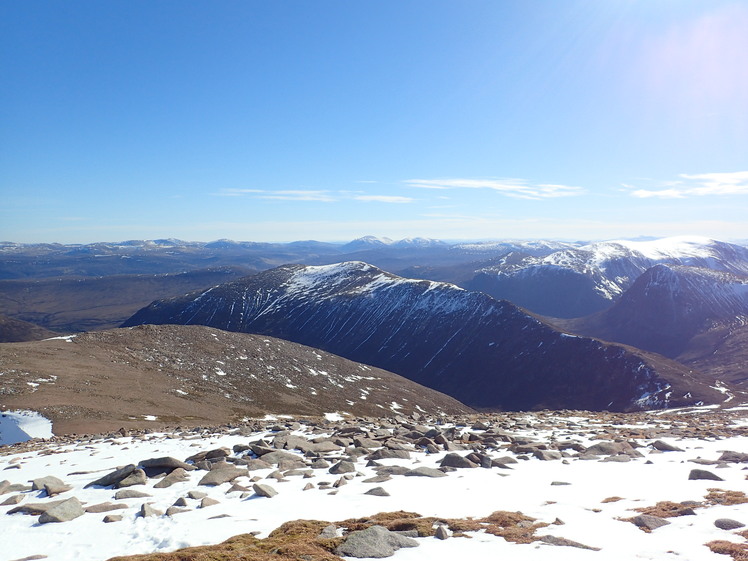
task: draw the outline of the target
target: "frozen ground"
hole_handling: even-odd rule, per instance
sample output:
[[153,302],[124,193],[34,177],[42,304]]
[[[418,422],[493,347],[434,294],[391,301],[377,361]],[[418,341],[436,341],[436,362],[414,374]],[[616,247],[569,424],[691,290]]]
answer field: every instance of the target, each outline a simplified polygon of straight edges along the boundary
[[[127,488],[148,493],[150,498],[114,500],[115,488],[83,486],[119,467],[166,455],[182,460],[198,452],[249,444],[263,438],[270,442],[280,432],[271,430],[272,421],[262,421],[265,431],[207,431],[104,438],[78,442],[46,443],[27,450],[0,449],[0,480],[19,485],[52,474],[73,488],[51,499],[42,491],[0,489],[0,502],[17,501],[0,507],[0,535],[14,538],[2,540],[2,560],[16,560],[41,554],[51,561],[103,560],[113,556],[173,550],[187,546],[217,543],[239,533],[258,532],[261,538],[286,521],[296,519],[337,521],[400,509],[443,518],[484,517],[497,510],[519,511],[549,525],[537,534],[558,536],[600,549],[596,551],[541,543],[516,544],[482,532],[469,532],[468,537],[418,538],[419,547],[397,551],[391,559],[396,561],[472,559],[577,560],[699,560],[728,561],[729,557],[711,552],[704,544],[713,540],[746,541],[735,532],[716,528],[713,521],[727,517],[748,524],[748,504],[712,505],[703,501],[711,488],[748,492],[744,463],[716,463],[724,450],[748,452],[744,413],[736,413],[732,419],[715,421],[708,411],[682,416],[684,424],[702,425],[698,434],[653,414],[645,424],[640,416],[628,424],[597,416],[553,416],[527,414],[504,417],[505,435],[517,442],[526,439],[548,444],[573,441],[579,448],[635,431],[654,437],[633,439],[643,456],[623,462],[580,459],[574,449],[567,449],[564,459],[542,460],[532,455],[510,451],[508,440],[487,452],[492,458],[511,457],[519,460],[510,468],[460,468],[440,478],[395,476],[384,482],[364,482],[378,473],[360,456],[346,484],[334,489],[320,483],[334,483],[344,476],[313,468],[308,476],[288,474],[282,482],[269,477],[277,467],[254,470],[232,482],[248,487],[250,492],[230,491],[232,483],[210,486],[197,484],[207,471],[189,471],[189,480],[161,489],[152,487],[159,479]],[[6,513],[16,506],[74,497],[88,506],[110,501],[128,506],[108,513],[88,513],[68,522],[40,524],[37,516]],[[639,514],[633,509],[655,505],[659,501],[695,501],[703,504],[693,515],[668,518],[670,524],[647,533],[625,519]],[[145,501],[161,512],[196,489],[219,502],[199,509],[200,499],[186,499],[188,511],[170,516],[141,517],[137,514]],[[430,453],[413,446],[409,459],[378,459],[383,466],[438,467],[447,452]],[[324,420],[315,428],[303,424],[291,434],[319,440],[350,424]],[[270,499],[253,494],[251,477],[271,486],[279,493]],[[485,433],[468,425],[456,427],[467,449],[456,451],[461,457],[470,453],[468,435]],[[688,479],[694,468],[709,470],[725,481]],[[683,450],[662,452],[651,447],[656,437]],[[390,496],[372,496],[363,493],[380,485]],[[323,453],[332,466],[346,451]],[[105,514],[122,514],[121,522],[103,523]],[[704,423],[729,424],[704,433]],[[288,450],[304,461],[299,450]],[[379,426],[363,424],[371,432]]]

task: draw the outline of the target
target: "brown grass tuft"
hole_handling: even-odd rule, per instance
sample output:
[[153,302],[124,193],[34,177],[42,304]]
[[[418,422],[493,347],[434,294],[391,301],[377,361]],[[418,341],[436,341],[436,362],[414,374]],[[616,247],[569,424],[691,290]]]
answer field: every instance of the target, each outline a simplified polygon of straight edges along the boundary
[[611,503],[620,501],[625,499],[621,497],[615,496],[611,496],[613,497],[609,497],[602,500],[601,503]]
[[748,561],[748,544],[735,543],[723,540],[717,540],[707,543],[706,545],[712,552],[731,556],[734,561]]
[[732,505],[748,503],[748,498],[744,492],[736,491],[727,491],[717,488],[710,488],[708,493],[705,498],[708,503],[714,505]]
[[633,509],[637,512],[644,514],[656,516],[662,518],[666,518],[675,517],[693,514],[693,506],[684,505],[683,503],[677,503],[669,501],[661,501],[652,506]]

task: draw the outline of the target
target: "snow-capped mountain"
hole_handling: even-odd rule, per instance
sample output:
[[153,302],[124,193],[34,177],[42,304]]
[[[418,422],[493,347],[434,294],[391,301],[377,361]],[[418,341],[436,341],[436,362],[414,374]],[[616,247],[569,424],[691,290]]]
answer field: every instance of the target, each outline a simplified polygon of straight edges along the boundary
[[564,408],[624,410],[720,400],[719,393],[695,381],[681,365],[592,339],[567,335],[536,319],[510,303],[444,283],[403,279],[362,262],[348,262],[324,266],[285,266],[179,298],[154,302],[131,317],[123,326],[143,324],[202,324],[226,330],[266,334],[320,348],[347,358],[389,370],[454,397],[471,406],[503,409]]
[[577,332],[650,350],[689,364],[706,356],[710,357],[710,365],[707,372],[714,370],[715,377],[735,381],[735,375],[746,368],[743,355],[724,356],[716,352],[732,337],[742,332],[748,321],[748,276],[697,267],[666,265],[657,265],[644,272],[610,309],[588,317],[564,322],[564,326]]
[[579,247],[571,247],[542,256],[508,254],[494,264],[479,269],[476,276],[467,286],[472,289],[483,291],[495,297],[508,299],[539,314],[554,317],[580,317],[607,308],[624,293],[644,271],[658,264],[693,266],[739,274],[748,274],[748,248],[699,237],[676,237],[649,241],[614,241],[594,243]]

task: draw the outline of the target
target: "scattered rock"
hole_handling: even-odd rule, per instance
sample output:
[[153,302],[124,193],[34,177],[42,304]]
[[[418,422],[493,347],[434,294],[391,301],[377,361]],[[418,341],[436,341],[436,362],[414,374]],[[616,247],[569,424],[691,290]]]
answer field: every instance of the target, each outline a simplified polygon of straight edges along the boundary
[[173,470],[161,480],[154,484],[154,488],[167,488],[177,483],[187,481],[190,479],[190,476],[184,468],[178,467]]
[[566,538],[548,535],[546,535],[539,538],[543,543],[545,543],[556,546],[566,546],[595,551],[600,551],[600,548],[589,546],[583,544]]
[[209,471],[206,475],[202,477],[198,484],[200,485],[213,486],[220,485],[224,483],[232,481],[237,478],[243,476],[248,476],[248,470],[237,468],[230,464],[228,464],[224,467],[223,467]]
[[440,466],[444,467],[463,468],[475,468],[479,465],[475,463],[460,455],[456,453],[450,453],[445,455],[441,462],[440,461]]
[[115,514],[113,515],[107,515],[103,518],[103,522],[108,523],[118,522],[123,520],[123,516],[120,514]]
[[409,476],[417,476],[434,478],[437,477],[445,477],[447,474],[439,469],[431,468],[423,466],[410,470],[402,475]]
[[380,558],[392,556],[399,549],[405,547],[418,547],[418,542],[410,538],[402,536],[379,525],[375,525],[363,530],[351,532],[335,551],[336,555],[360,558]]
[[271,498],[277,495],[278,493],[274,488],[270,486],[265,484],[256,483],[253,485],[253,489],[256,494],[263,497]]
[[441,524],[436,528],[435,535],[436,539],[444,540],[448,539],[450,536],[448,529],[443,525]]
[[129,465],[119,468],[112,472],[96,480],[85,485],[84,489],[95,486],[107,487],[114,486],[124,479],[137,469],[134,464],[129,464]]
[[63,501],[41,514],[39,518],[39,524],[64,522],[72,520],[84,514],[84,511],[80,502],[75,496],[71,498]]
[[652,443],[652,447],[657,450],[665,452],[672,451],[678,451],[682,452],[683,450],[675,446],[661,440],[657,440]]
[[731,530],[744,527],[744,524],[736,520],[726,518],[722,518],[714,521],[714,525],[718,528],[725,530]]
[[144,470],[137,468],[124,478],[118,482],[114,485],[116,488],[120,488],[129,487],[137,485],[143,485],[147,483],[147,476]]
[[139,515],[144,518],[151,517],[155,517],[162,516],[164,513],[161,511],[154,508],[148,503],[143,503],[139,512]]
[[691,480],[705,480],[724,481],[722,478],[711,472],[706,470],[698,469],[693,469],[690,473],[688,479]]
[[149,494],[141,491],[129,489],[125,489],[116,492],[114,496],[115,500],[121,500],[139,498],[149,498],[153,496]]
[[338,474],[351,473],[356,471],[355,463],[346,460],[342,460],[329,468],[328,472],[332,474]]
[[651,531],[663,526],[670,524],[669,520],[655,516],[645,514],[641,514],[633,518],[631,521],[635,524],[640,527]]
[[391,495],[382,487],[375,487],[363,493],[366,495],[379,496],[385,497]]
[[116,503],[106,502],[85,507],[84,510],[87,513],[102,513],[117,510],[130,508],[127,504],[121,503]]

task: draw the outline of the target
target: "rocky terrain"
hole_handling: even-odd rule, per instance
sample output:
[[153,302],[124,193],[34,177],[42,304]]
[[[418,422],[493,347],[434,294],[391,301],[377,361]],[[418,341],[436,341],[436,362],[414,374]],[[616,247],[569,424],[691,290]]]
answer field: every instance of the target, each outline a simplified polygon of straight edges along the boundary
[[2,544],[4,559],[97,560],[139,553],[138,560],[330,560],[390,557],[395,560],[474,558],[518,558],[531,560],[626,559],[686,559],[690,561],[743,559],[748,549],[748,505],[744,467],[748,461],[748,426],[743,409],[715,411],[696,409],[651,414],[594,414],[574,411],[454,416],[413,415],[384,418],[251,420],[223,427],[110,433],[83,437],[59,437],[0,448],[0,531],[15,538]]
[[327,412],[377,416],[395,413],[411,414],[422,410],[450,414],[472,411],[459,402],[389,372],[349,361],[322,351],[270,337],[227,332],[200,326],[168,326],[139,327],[87,333],[43,341],[0,344],[0,405],[5,409],[35,410],[52,420],[55,434],[86,433],[147,426],[220,424],[268,414],[322,415]]
[[447,394],[473,407],[494,409],[571,408],[595,410],[630,410],[721,402],[725,396],[713,388],[714,380],[702,381],[683,366],[659,356],[561,332],[510,303],[443,283],[400,278],[360,261],[326,266],[284,266],[206,290],[167,300],[156,301],[133,316],[122,325],[155,324],[200,324],[230,331],[266,334],[300,343],[383,368]]

